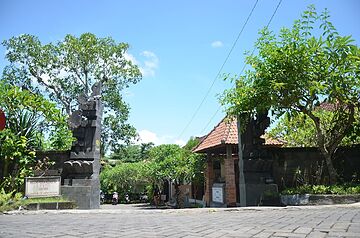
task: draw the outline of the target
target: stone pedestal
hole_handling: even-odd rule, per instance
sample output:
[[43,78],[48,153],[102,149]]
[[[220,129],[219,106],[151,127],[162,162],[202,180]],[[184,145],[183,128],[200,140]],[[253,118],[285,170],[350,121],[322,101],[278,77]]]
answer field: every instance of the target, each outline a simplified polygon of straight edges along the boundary
[[100,184],[99,180],[83,179],[71,179],[72,185],[65,185],[61,186],[61,191],[62,195],[72,201],[76,202],[77,207],[80,209],[96,209],[100,208]]
[[276,184],[253,184],[247,183],[246,186],[246,196],[247,206],[257,206],[261,204],[261,199],[263,196],[265,192],[270,193],[277,194],[278,192],[278,188]]

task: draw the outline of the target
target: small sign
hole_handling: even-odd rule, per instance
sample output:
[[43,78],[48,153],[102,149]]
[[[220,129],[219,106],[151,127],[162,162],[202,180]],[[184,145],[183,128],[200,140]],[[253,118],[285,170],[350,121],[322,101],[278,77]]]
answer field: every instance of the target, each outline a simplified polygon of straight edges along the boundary
[[6,121],[5,113],[0,109],[0,131],[5,129]]
[[213,202],[224,203],[223,188],[221,187],[212,187],[212,198]]
[[60,196],[61,177],[59,176],[46,176],[44,177],[29,177],[25,178],[25,196],[30,197],[47,197]]

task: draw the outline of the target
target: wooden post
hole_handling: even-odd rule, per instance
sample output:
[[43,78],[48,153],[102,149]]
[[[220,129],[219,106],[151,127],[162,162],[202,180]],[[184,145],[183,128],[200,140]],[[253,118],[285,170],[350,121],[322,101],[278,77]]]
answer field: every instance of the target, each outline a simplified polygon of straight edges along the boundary
[[238,116],[237,119],[238,140],[238,154],[239,160],[238,164],[239,168],[239,191],[240,205],[241,207],[245,207],[246,205],[246,187],[244,173],[243,151],[243,148],[241,138],[241,133],[240,116]]

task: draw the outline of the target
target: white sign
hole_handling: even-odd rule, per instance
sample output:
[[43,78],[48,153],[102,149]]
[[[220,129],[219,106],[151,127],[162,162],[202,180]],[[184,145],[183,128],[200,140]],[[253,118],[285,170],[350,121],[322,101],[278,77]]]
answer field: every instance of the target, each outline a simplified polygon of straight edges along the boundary
[[223,188],[221,187],[212,187],[212,198],[213,202],[224,203],[223,198]]
[[57,176],[56,177],[52,177],[48,176],[50,177],[27,177],[25,180],[25,196],[30,197],[45,197],[60,196],[61,177]]

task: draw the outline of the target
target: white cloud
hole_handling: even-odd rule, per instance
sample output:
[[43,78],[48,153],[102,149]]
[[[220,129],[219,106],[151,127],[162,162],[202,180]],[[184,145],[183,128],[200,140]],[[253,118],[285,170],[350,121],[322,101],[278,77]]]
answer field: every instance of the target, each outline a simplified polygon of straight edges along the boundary
[[211,46],[214,48],[218,48],[223,47],[223,43],[220,41],[215,41],[211,43]]
[[127,52],[125,52],[124,57],[125,59],[132,62],[133,64],[138,65],[139,64],[135,57],[131,54],[130,54]]
[[144,64],[140,69],[144,77],[148,76],[152,77],[155,76],[155,71],[158,67],[159,63],[159,60],[155,53],[154,53],[150,51],[144,51],[140,54],[146,58],[144,62]]
[[186,142],[180,139],[176,140],[175,139],[175,144],[176,144],[182,147],[183,146],[187,143]]
[[156,145],[165,144],[177,144],[180,146],[186,145],[184,144],[186,143],[182,140],[176,139],[172,136],[166,136],[168,135],[163,136],[159,136],[155,133],[145,129],[140,131],[139,132],[139,141],[136,143],[148,143],[152,142]]
[[130,61],[134,64],[138,66],[141,72],[144,77],[153,77],[155,76],[155,72],[158,67],[159,63],[159,60],[155,53],[154,53],[150,51],[144,51],[140,54],[144,60],[140,62],[138,59],[136,59],[133,55],[126,52],[124,55],[125,59]]
[[155,144],[159,144],[159,139],[156,134],[157,133],[150,132],[152,131],[145,130],[141,130],[139,133],[139,138],[140,136],[139,142],[142,143],[148,143],[153,142]]

